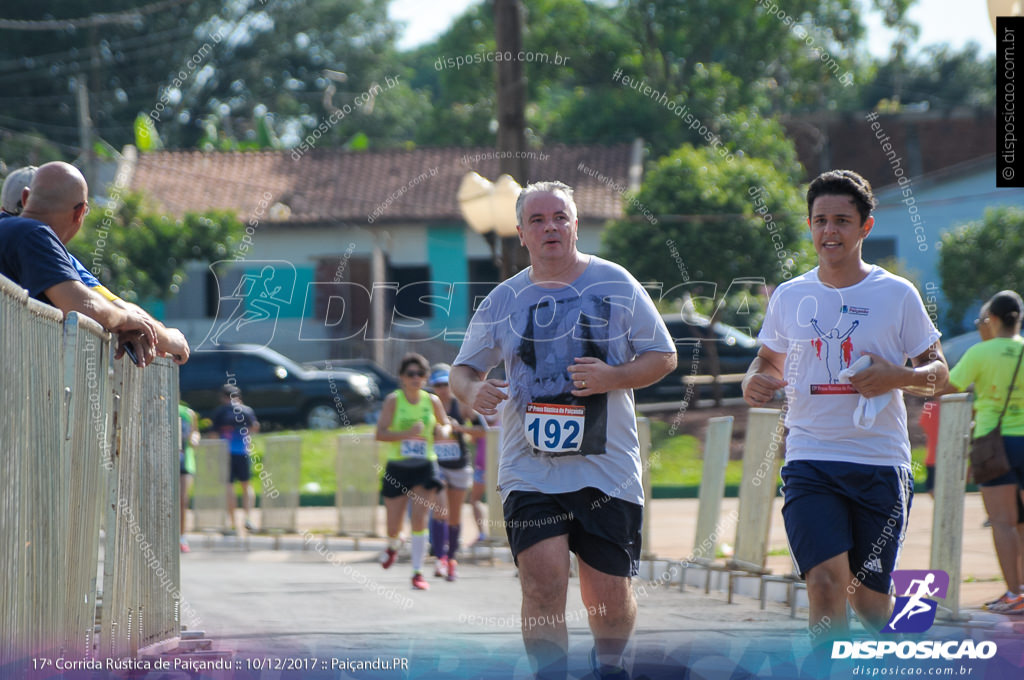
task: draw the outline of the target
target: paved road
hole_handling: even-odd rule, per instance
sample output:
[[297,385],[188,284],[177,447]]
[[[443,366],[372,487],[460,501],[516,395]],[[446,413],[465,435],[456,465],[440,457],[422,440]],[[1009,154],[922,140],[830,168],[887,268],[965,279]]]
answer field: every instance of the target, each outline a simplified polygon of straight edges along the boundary
[[[247,551],[238,539],[216,539],[209,545],[193,539],[194,551],[182,559],[183,593],[199,620],[184,621],[204,630],[216,649],[234,651],[238,678],[528,678],[529,673],[519,632],[520,589],[512,565],[463,562],[456,584],[433,578],[428,592],[411,590],[409,563],[400,562],[386,572],[375,562],[377,546],[371,542],[356,552],[350,540],[333,538],[318,551],[296,539],[285,540],[281,550],[270,550],[270,539],[253,539]],[[634,649],[634,678],[686,678],[793,677],[792,660],[807,653],[806,615],[790,619],[788,607],[770,602],[763,612],[755,599],[739,598],[737,604],[726,604],[725,594],[636,581],[640,614]],[[592,643],[576,581],[572,580],[567,613],[570,641],[570,677],[587,678],[587,659]],[[994,629],[933,628],[932,633],[961,639],[972,634],[979,639],[992,638]],[[991,662],[981,662],[969,677],[1022,677],[1023,673],[1007,675]],[[258,670],[268,657],[270,666],[296,664],[305,669],[299,673]],[[378,659],[399,668],[382,670],[357,664]],[[1024,661],[1023,649],[1013,652]]]

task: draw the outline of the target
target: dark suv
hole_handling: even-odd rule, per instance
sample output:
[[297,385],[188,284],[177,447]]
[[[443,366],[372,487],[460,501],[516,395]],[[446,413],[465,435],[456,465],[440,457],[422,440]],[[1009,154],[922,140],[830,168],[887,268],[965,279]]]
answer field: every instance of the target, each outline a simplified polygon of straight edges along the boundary
[[363,372],[341,368],[329,371],[306,368],[269,348],[253,345],[233,345],[220,350],[196,352],[179,370],[181,398],[203,417],[209,417],[219,405],[219,389],[233,376],[243,394],[243,401],[254,409],[259,421],[284,426],[295,426],[313,429],[327,429],[365,422],[379,408],[380,394],[375,378]]
[[[683,381],[684,377],[691,375],[712,375],[712,366],[707,345],[713,341],[718,353],[721,375],[745,373],[759,349],[759,342],[745,332],[721,322],[716,322],[710,327],[707,318],[675,314],[662,315],[667,327],[675,342],[678,356],[677,368],[658,383],[636,391],[635,396],[638,402],[674,401],[685,398],[687,387]],[[691,396],[698,398],[711,398],[713,393],[712,385],[696,385]],[[738,383],[727,383],[722,385],[722,395],[726,397],[741,396],[741,389]],[[695,372],[693,364],[695,358],[698,363]]]

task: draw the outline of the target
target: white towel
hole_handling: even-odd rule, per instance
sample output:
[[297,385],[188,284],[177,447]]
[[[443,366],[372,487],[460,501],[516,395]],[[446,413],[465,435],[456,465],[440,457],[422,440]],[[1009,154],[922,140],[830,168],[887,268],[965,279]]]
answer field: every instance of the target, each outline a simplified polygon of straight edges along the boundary
[[[877,415],[885,408],[892,396],[892,390],[872,398],[860,397],[853,416],[854,425],[858,428],[864,430],[870,429],[873,425]],[[847,368],[842,370],[839,375],[839,382],[844,383],[850,383],[850,377],[871,365],[871,357],[863,355]]]

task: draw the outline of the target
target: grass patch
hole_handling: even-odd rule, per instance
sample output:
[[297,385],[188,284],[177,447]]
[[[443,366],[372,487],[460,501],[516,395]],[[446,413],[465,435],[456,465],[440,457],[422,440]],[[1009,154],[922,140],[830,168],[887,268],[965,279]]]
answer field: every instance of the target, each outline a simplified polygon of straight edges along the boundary
[[[375,430],[373,425],[364,424],[343,430],[308,430],[280,431],[264,434],[258,434],[253,437],[253,464],[261,461],[264,450],[264,442],[268,436],[294,435],[302,438],[302,456],[300,472],[300,488],[312,482],[319,484],[321,493],[334,494],[337,486],[336,479],[335,464],[337,452],[337,436],[343,432],[348,433],[365,434],[372,437]],[[262,484],[254,472],[253,477],[253,486],[258,494],[262,492]]]
[[[689,435],[668,436],[669,424],[658,421],[651,421],[652,448],[650,459],[651,480],[652,486],[700,486],[703,467],[703,445],[696,437]],[[726,468],[726,485],[739,484],[742,473],[742,461],[729,461]]]
[[[652,486],[687,486],[696,487],[700,486],[703,470],[703,443],[691,435],[668,436],[669,424],[655,420],[651,422],[652,449],[650,460]],[[302,486],[314,482],[319,485],[321,494],[333,494],[337,487],[335,469],[336,446],[337,436],[343,430],[296,430],[254,435],[253,440],[254,451],[253,462],[261,461],[266,437],[284,435],[296,435],[302,437],[302,460],[300,477]],[[926,475],[924,464],[925,448],[919,447],[912,450],[914,478],[918,488],[922,488]],[[725,482],[727,486],[740,485],[742,474],[742,461],[729,461],[726,468]],[[375,427],[371,425],[360,425],[353,428],[353,432],[372,436]],[[260,480],[254,473],[253,482],[257,493],[262,492]]]

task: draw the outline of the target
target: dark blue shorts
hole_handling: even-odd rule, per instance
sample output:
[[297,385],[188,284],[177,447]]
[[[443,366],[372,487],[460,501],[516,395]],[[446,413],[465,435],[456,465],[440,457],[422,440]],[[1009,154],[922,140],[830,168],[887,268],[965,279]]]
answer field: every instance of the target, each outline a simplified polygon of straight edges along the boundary
[[891,573],[895,568],[905,533],[913,492],[913,482],[910,467],[880,466],[842,462],[798,460],[786,463],[781,471],[784,497],[783,515],[791,552],[798,572],[802,578],[812,568],[837,555],[847,553],[854,586],[860,583],[877,592],[889,593],[891,589]]
[[1024,437],[1018,436],[1003,436],[1004,445],[1011,469],[1005,474],[990,481],[978,485],[986,487],[1013,484],[1024,489]]
[[229,479],[229,483],[250,481],[251,475],[250,456],[244,454],[240,455],[230,454]]

